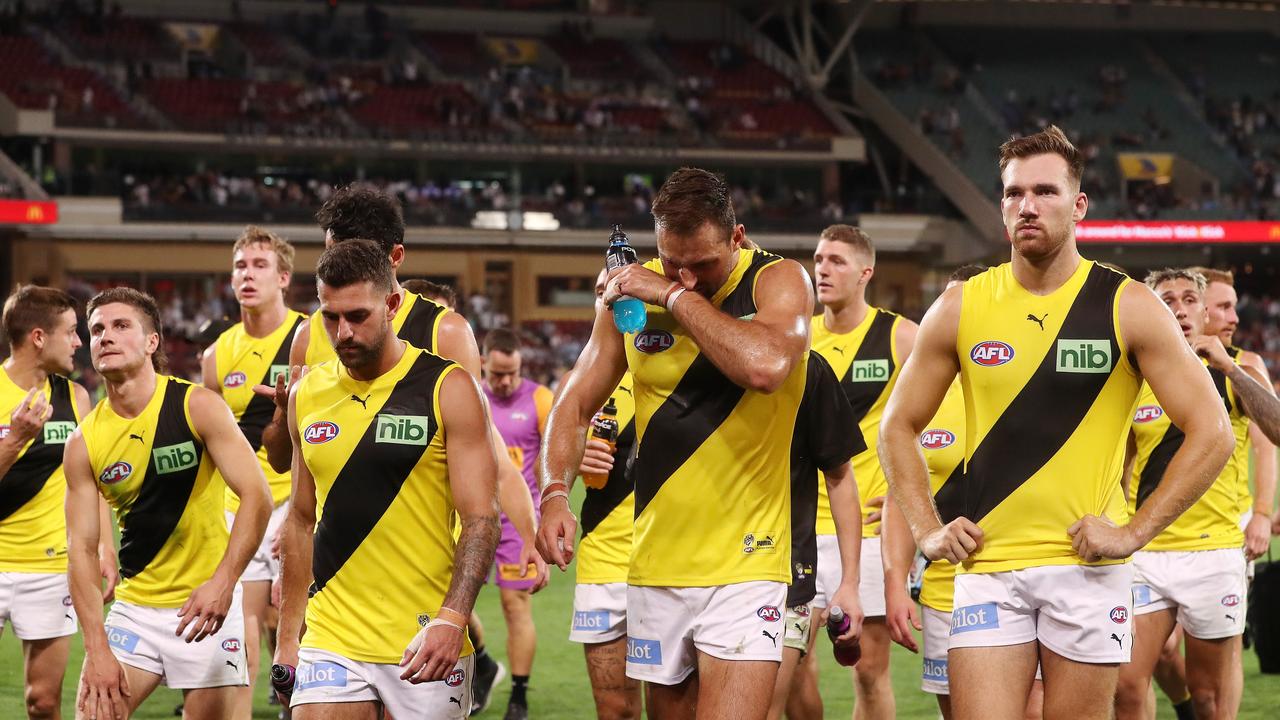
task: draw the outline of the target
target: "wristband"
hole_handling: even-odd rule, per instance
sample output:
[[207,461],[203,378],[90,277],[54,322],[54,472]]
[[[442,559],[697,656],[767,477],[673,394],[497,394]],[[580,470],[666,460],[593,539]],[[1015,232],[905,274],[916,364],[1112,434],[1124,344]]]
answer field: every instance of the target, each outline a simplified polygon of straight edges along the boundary
[[669,312],[674,312],[674,306],[679,297],[686,292],[686,287],[681,286],[669,295],[666,300],[665,305]]
[[539,505],[539,509],[541,510],[549,500],[561,497],[565,498],[567,503],[568,497],[568,493],[562,490],[556,490],[552,492],[544,494],[541,499]]
[[428,622],[424,628],[429,631],[430,628],[437,626],[445,626],[453,628],[459,631],[460,633],[465,631],[464,627],[450,621],[437,618]]
[[668,301],[671,296],[677,289],[681,287],[680,283],[673,281],[663,292],[661,295],[659,304],[663,306],[667,306]]
[[544,498],[549,494],[556,492],[565,492],[567,495],[568,487],[564,482],[550,482],[542,488],[542,493]]
[[469,622],[469,617],[457,611],[447,607],[441,606],[437,614],[437,619],[448,621],[452,624],[464,626]]

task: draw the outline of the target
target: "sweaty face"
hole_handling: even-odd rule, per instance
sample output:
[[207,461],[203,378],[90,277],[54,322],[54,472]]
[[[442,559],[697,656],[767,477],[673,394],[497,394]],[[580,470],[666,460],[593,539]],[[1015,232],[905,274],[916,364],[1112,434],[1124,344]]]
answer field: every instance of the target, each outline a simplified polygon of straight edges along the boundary
[[484,373],[485,381],[496,397],[505,398],[510,397],[517,389],[521,381],[521,355],[519,351],[512,353],[506,353],[500,350],[491,350],[484,360]]
[[123,303],[109,303],[95,309],[89,319],[90,345],[91,360],[95,369],[106,378],[113,379],[131,373],[151,362],[151,356],[159,347],[159,335],[150,329],[147,320],[138,309]]
[[666,230],[662,223],[656,226],[657,247],[664,274],[670,279],[679,281],[681,269],[697,278],[694,291],[708,298],[712,297],[725,283],[733,269],[745,232],[742,225],[736,226],[732,234],[726,237],[724,229],[706,221],[697,231],[684,235],[677,235]]
[[1224,345],[1230,345],[1239,320],[1236,308],[1238,299],[1235,289],[1230,285],[1220,282],[1210,282],[1205,290],[1204,299],[1208,314],[1208,321],[1205,328],[1205,334],[1218,336]]
[[239,304],[248,308],[259,307],[274,300],[289,285],[290,273],[279,270],[277,254],[266,244],[256,244],[242,248],[233,255],[233,270],[231,280],[233,291]]
[[606,288],[608,280],[608,273],[607,269],[602,269],[596,280],[594,289],[595,295],[594,309],[598,315],[604,308],[603,300],[604,292]]
[[825,305],[841,306],[852,300],[863,286],[870,280],[874,272],[873,263],[847,243],[826,239],[820,240],[814,254],[814,268],[817,287],[817,299]]
[[393,335],[392,322],[400,304],[400,295],[394,292],[389,293],[370,282],[362,282],[339,288],[330,288],[322,282],[317,282],[320,310],[326,333],[341,362],[349,369],[362,370],[376,366],[387,343]]
[[1013,159],[1002,172],[1003,190],[1001,208],[1004,224],[1015,252],[1031,261],[1053,256],[1072,235],[1075,224],[1084,218],[1088,204],[1086,196],[1078,191],[1078,184],[1069,177],[1068,162],[1056,153]]
[[44,368],[53,373],[68,375],[74,371],[74,352],[83,345],[76,329],[76,314],[74,310],[68,309],[61,314],[45,336],[43,346],[40,352],[41,361]]
[[1158,295],[1172,311],[1180,326],[1185,337],[1189,340],[1204,334],[1207,316],[1203,298],[1195,283],[1190,280],[1179,278],[1162,282],[1155,288]]

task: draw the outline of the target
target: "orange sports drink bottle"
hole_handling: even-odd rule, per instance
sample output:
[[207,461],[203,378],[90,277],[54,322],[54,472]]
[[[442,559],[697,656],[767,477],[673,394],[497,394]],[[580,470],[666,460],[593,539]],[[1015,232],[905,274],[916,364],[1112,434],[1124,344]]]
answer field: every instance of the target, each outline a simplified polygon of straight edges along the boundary
[[[616,448],[616,443],[619,432],[619,425],[617,419],[617,409],[612,396],[601,411],[593,418],[590,437],[608,443],[611,454]],[[604,488],[608,480],[608,473],[592,473],[583,475],[583,481],[586,487],[593,489],[599,489]]]

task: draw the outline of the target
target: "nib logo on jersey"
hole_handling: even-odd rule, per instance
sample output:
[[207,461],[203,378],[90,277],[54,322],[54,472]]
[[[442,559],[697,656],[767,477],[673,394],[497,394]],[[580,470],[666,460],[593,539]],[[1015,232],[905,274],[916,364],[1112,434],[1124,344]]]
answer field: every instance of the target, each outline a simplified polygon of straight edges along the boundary
[[659,641],[642,639],[629,636],[627,640],[627,663],[646,665],[660,665],[662,661],[661,646]]
[[376,418],[375,442],[393,444],[423,446],[427,445],[431,437],[430,417],[426,416],[380,414]]
[[953,612],[950,634],[954,635],[962,633],[988,629],[994,629],[999,627],[999,622],[996,604],[992,602],[976,605],[956,608]]
[[198,463],[199,458],[192,441],[186,442],[154,449],[152,454],[157,474],[167,474],[177,472],[195,467]]
[[274,386],[282,376],[287,378],[290,369],[288,365],[270,365],[266,384]]
[[43,441],[45,445],[64,444],[68,440],[76,428],[76,423],[69,421],[49,421],[45,423],[43,433]]
[[303,664],[297,669],[295,690],[305,690],[318,687],[346,687],[348,679],[348,669],[336,663],[325,661]]
[[849,380],[853,382],[883,382],[888,380],[890,375],[889,361],[885,359],[873,359],[871,360],[856,360],[852,362],[848,375]]
[[1111,343],[1108,339],[1058,339],[1055,356],[1056,372],[1082,374],[1109,373],[1112,368]]

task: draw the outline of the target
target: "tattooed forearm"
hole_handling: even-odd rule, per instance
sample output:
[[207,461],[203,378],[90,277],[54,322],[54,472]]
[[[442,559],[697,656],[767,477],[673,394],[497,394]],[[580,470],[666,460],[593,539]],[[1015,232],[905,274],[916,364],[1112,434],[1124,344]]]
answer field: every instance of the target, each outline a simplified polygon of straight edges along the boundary
[[1235,366],[1227,376],[1232,381],[1236,394],[1240,399],[1246,413],[1272,443],[1280,444],[1280,400],[1254,378],[1239,366]]
[[487,578],[501,534],[499,520],[493,516],[478,517],[463,517],[462,530],[455,550],[453,575],[443,605],[458,612],[469,616],[479,591]]

